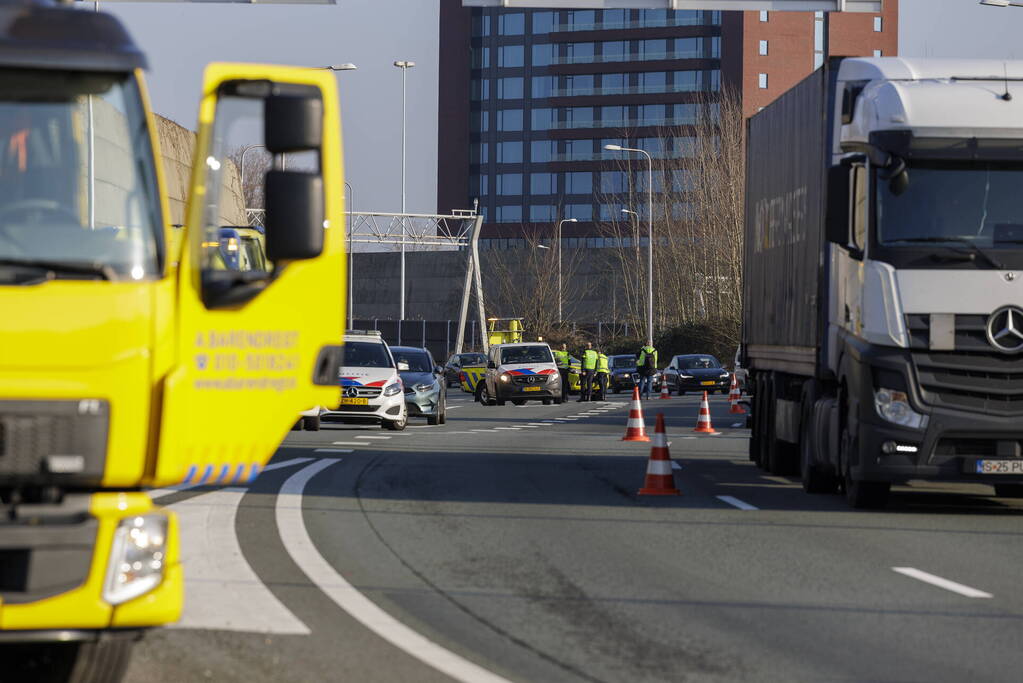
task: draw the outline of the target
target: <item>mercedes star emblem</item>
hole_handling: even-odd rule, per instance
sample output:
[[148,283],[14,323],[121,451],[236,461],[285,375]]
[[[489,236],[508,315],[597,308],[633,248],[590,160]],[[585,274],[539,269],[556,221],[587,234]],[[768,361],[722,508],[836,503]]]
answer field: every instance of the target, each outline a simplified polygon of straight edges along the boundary
[[530,376],[527,378],[527,382],[530,384],[534,384],[536,380],[535,376]]
[[358,388],[355,386],[348,386],[344,391],[345,397],[350,398],[354,398],[358,396]]
[[1015,306],[1003,306],[995,311],[988,319],[986,327],[987,337],[990,344],[1003,353],[1014,353],[1023,350],[1023,310]]

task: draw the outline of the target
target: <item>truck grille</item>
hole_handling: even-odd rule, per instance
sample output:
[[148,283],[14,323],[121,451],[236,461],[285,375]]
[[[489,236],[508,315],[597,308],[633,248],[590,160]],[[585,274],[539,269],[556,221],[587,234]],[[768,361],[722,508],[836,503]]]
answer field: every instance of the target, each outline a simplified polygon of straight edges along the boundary
[[1023,415],[1023,357],[1015,357],[993,352],[956,352],[913,353],[913,360],[926,403],[933,406],[953,408],[1006,416]]
[[[954,347],[956,351],[979,352],[989,352],[993,350],[986,337],[987,315],[954,315]],[[911,314],[906,316],[907,330],[911,349],[930,350],[931,338],[931,316],[926,314]]]
[[105,466],[109,413],[109,404],[105,401],[94,400],[54,401],[25,401],[9,400],[0,402],[0,482],[7,484],[18,482],[51,482],[56,480],[79,484],[98,483],[102,478]]

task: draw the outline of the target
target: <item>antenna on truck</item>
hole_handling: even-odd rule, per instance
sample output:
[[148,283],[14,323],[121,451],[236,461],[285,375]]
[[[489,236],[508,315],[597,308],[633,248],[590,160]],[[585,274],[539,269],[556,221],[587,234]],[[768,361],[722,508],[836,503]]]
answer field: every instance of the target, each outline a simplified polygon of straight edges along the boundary
[[999,97],[1004,101],[1012,101],[1012,96],[1008,88],[1007,63],[1003,61],[1003,66],[1004,82],[1005,92]]

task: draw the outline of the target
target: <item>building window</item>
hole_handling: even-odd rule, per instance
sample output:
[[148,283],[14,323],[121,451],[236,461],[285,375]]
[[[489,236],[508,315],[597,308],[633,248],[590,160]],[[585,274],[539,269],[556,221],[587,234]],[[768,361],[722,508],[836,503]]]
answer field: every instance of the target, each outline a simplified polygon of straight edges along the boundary
[[873,32],[882,32],[883,26],[882,21],[882,17],[874,17],[873,22]]
[[530,191],[531,195],[551,195],[557,193],[557,178],[555,173],[530,173]]
[[569,24],[572,30],[588,30],[594,28],[596,21],[595,11],[591,10],[582,10],[568,12]]
[[556,27],[555,13],[550,11],[542,11],[532,13],[532,33],[533,35],[550,33]]
[[703,38],[694,38],[679,38],[674,40],[674,58],[678,59],[691,58],[697,58],[702,56],[703,42]]
[[586,139],[581,139],[577,140],[565,140],[565,160],[570,161],[584,161],[591,160],[593,156],[592,147],[592,140]]
[[590,127],[593,125],[594,111],[593,107],[572,107],[564,109],[565,115],[565,126],[569,128],[579,128]]
[[473,17],[472,26],[472,35],[477,37],[488,36],[490,35],[490,23],[491,19],[489,15],[478,16]]
[[559,89],[558,95],[581,95],[592,94],[595,81],[593,75],[576,75],[572,76],[564,76],[563,81],[564,87]]
[[626,174],[621,171],[602,171],[600,174],[600,189],[601,193],[616,194],[624,193],[627,189],[626,184]]
[[638,75],[638,82],[641,92],[648,93],[663,92],[667,81],[667,72],[643,72]]
[[486,47],[472,48],[472,68],[489,68],[490,64],[490,48]]
[[768,73],[758,73],[758,87],[761,89],[767,89],[768,85]]
[[506,206],[498,206],[496,212],[496,222],[520,222],[522,219],[522,207],[519,205],[508,205]]
[[472,143],[470,146],[470,163],[475,164],[486,164],[489,160],[488,156],[489,144],[484,142],[485,143]]
[[473,131],[484,132],[489,131],[489,112],[485,111],[472,111],[470,115],[470,121]]
[[764,56],[768,55],[768,40],[759,40],[759,55]]
[[591,194],[593,190],[592,183],[592,172],[569,172],[564,174],[565,182],[565,194]]
[[767,10],[760,10],[759,15],[759,21],[762,22],[768,22],[769,18],[769,14]]
[[641,105],[637,108],[638,120],[637,125],[661,125],[666,117],[666,106],[663,104],[649,104],[647,105]]
[[571,43],[567,44],[567,56],[565,61],[568,63],[585,63],[593,61],[595,45],[591,42],[586,43]]
[[489,99],[489,87],[490,81],[486,79],[474,79],[471,83],[471,98],[475,101],[483,101]]
[[520,109],[511,109],[509,110],[499,110],[497,113],[497,131],[522,131],[523,127],[523,111]]
[[564,210],[565,218],[574,218],[579,221],[591,221],[593,216],[593,206],[590,204],[567,204]]
[[825,38],[824,33],[825,19],[823,11],[817,11],[814,15],[814,59],[813,66],[814,70],[820,68],[824,62],[824,46]]
[[498,66],[504,68],[524,67],[524,46],[520,45],[506,45],[498,48]]
[[605,74],[601,75],[601,94],[607,95],[624,94],[626,85],[626,75],[622,73],[616,73],[614,74]]
[[488,195],[489,190],[488,185],[488,175],[484,174],[479,175],[474,175],[470,177],[470,195],[474,198],[484,197]]
[[496,142],[496,163],[522,163],[522,155],[523,143],[519,141]]
[[626,120],[627,116],[625,107],[621,105],[611,105],[600,107],[601,115],[601,123],[604,127],[617,126],[622,126],[627,125]]
[[556,56],[556,44],[544,43],[542,44],[534,44],[532,47],[532,66],[537,67],[550,65]]
[[510,14],[503,14],[499,15],[498,33],[503,36],[520,35],[524,35],[525,23],[525,15],[522,13],[514,13]]
[[510,173],[508,174],[500,174],[496,175],[496,193],[499,195],[522,195],[522,173]]
[[552,96],[557,86],[557,77],[553,76],[535,76],[531,79],[531,96],[536,99],[548,98]]
[[882,50],[878,49],[874,50],[873,51],[873,56],[876,57],[881,57],[882,55]]
[[556,214],[556,207],[552,205],[531,205],[529,209],[530,220],[534,222],[545,222],[554,221]]
[[609,62],[622,61],[626,59],[629,53],[628,43],[625,41],[607,41],[601,43],[602,61]]
[[542,163],[551,161],[556,153],[556,141],[550,140],[535,140],[531,142],[531,162],[536,163]]
[[548,130],[553,126],[554,118],[554,110],[549,108],[534,108],[531,112],[531,130],[536,131],[543,131]]
[[521,99],[523,96],[523,78],[519,77],[514,77],[510,78],[501,78],[497,79],[498,87],[498,99]]

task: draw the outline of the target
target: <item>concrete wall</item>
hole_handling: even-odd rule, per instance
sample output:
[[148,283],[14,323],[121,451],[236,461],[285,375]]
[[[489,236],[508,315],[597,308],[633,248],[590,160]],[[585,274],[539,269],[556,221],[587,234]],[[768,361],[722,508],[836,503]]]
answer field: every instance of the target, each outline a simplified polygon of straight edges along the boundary
[[[458,320],[467,256],[462,252],[406,252],[406,320],[422,319],[434,321]],[[399,310],[400,253],[355,253],[353,261],[354,317],[364,319],[397,319]],[[612,319],[613,296],[604,254],[596,250],[573,254],[573,250],[566,249],[564,258],[567,263],[579,258],[574,282],[564,282],[566,319],[587,322]],[[517,263],[524,263],[527,252],[523,250],[483,251],[481,260],[486,315],[503,317],[521,315],[526,302],[524,298],[517,301],[499,301],[497,297],[498,285],[492,280],[493,263],[500,258],[514,273]],[[473,301],[470,316],[476,315]]]
[[[175,224],[183,224],[190,183],[190,177],[196,138],[195,133],[166,118],[156,115],[156,119],[170,212],[170,223]],[[221,225],[247,225],[240,175],[236,165],[228,160],[224,175],[225,180],[221,195],[220,219]]]

